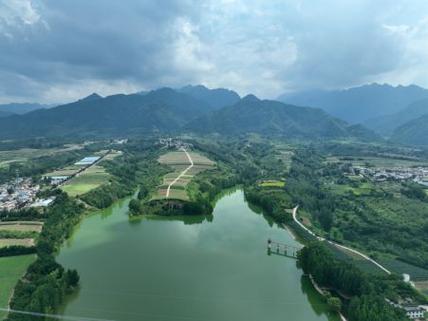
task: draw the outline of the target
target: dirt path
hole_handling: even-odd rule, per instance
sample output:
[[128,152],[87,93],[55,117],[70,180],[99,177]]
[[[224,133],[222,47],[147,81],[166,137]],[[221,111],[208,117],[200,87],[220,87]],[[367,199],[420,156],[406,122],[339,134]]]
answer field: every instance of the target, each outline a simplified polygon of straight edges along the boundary
[[369,261],[388,274],[391,274],[391,272],[379,263],[374,260],[366,255],[362,253],[357,250],[347,247],[337,243],[318,236],[301,223],[297,218],[297,212],[298,206],[296,206],[293,210],[293,220],[301,227],[307,232],[315,237],[320,241],[325,241],[339,248],[347,250],[362,257],[363,258]]
[[189,161],[190,165],[179,174],[168,186],[166,193],[166,198],[170,197],[169,196],[171,187],[182,177],[191,169],[194,165],[193,161],[190,155],[186,150],[187,149],[182,148],[181,150],[185,153]]

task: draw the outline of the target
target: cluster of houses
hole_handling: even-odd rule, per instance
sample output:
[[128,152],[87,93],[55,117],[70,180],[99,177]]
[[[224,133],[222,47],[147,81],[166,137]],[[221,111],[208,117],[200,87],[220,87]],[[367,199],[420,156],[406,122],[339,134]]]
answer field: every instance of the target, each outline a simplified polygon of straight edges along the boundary
[[394,302],[388,299],[385,299],[388,303],[396,308],[404,310],[405,313],[408,318],[412,320],[425,320],[425,313],[427,312],[424,307],[420,306],[416,306],[404,305],[397,303]]
[[428,167],[407,167],[385,168],[371,168],[356,166],[351,169],[355,175],[361,175],[374,181],[379,182],[390,180],[403,181],[407,181],[412,180],[418,183],[423,185],[428,186]]
[[180,149],[182,148],[189,149],[194,145],[187,143],[186,143],[178,139],[172,138],[160,138],[159,140],[159,144],[162,145],[167,148],[173,148]]
[[12,182],[0,185],[0,210],[12,210],[24,207],[24,206],[29,205],[36,199],[36,194],[40,189],[40,185],[34,184],[30,178],[17,178]]

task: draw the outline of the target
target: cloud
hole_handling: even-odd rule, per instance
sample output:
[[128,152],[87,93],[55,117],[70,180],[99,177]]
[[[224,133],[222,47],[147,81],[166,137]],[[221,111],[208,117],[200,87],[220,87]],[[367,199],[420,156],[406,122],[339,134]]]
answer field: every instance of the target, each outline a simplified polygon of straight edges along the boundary
[[377,81],[406,84],[414,82],[427,86],[427,24],[428,3],[422,1],[388,0],[350,0],[346,1],[276,0],[122,0],[9,0],[0,2],[0,101],[27,101],[62,102],[76,99],[95,91],[103,95],[147,89],[162,86],[180,86],[190,83],[201,83],[213,87],[227,87],[238,90],[242,95],[251,92],[264,97],[274,97],[283,92],[303,89],[348,87],[370,81]]

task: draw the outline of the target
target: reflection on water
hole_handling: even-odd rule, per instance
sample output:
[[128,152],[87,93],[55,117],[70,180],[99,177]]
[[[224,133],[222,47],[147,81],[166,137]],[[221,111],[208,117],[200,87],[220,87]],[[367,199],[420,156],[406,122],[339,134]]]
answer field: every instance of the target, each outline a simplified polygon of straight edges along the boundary
[[301,270],[296,267],[296,261],[285,257],[266,255],[267,238],[292,245],[299,245],[288,233],[260,215],[255,214],[245,201],[242,191],[236,190],[221,198],[216,205],[212,216],[150,217],[129,220],[127,214],[127,201],[122,201],[109,209],[85,219],[76,231],[72,240],[63,247],[58,259],[65,267],[78,269],[81,279],[80,291],[69,298],[62,310],[63,314],[127,321],[156,320],[257,321],[263,320],[276,321],[329,321],[326,306],[304,281]]

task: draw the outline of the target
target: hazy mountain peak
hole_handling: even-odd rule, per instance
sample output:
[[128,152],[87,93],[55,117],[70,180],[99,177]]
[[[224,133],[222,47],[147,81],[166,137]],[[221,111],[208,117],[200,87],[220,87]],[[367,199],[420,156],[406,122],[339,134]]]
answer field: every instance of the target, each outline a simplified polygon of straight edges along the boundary
[[243,98],[242,99],[243,102],[259,102],[260,100],[259,98],[252,94],[249,94],[247,95]]
[[298,92],[290,94],[281,95],[278,99],[284,102],[302,106],[318,107],[337,117],[352,123],[360,123],[375,118],[398,112],[414,102],[428,97],[428,90],[415,85],[405,86],[394,86],[387,84],[372,83],[361,86],[337,90],[315,90]]
[[93,93],[79,100],[80,101],[91,101],[96,100],[104,98],[103,97],[96,93]]

